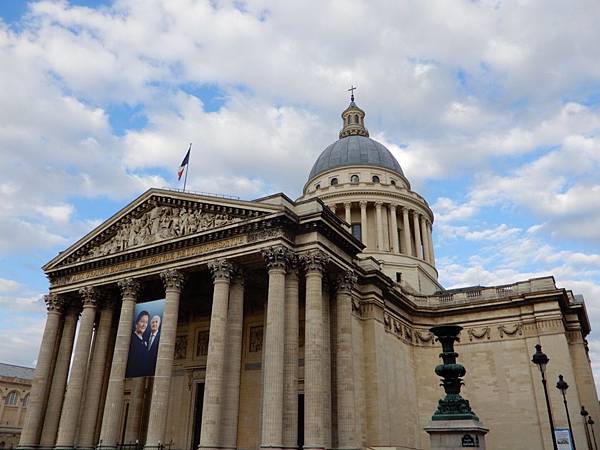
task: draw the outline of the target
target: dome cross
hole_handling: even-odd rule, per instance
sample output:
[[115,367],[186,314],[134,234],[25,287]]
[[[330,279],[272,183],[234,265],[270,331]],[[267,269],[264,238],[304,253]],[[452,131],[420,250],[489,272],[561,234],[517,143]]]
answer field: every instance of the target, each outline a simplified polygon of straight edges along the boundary
[[351,92],[351,101],[354,102],[354,90],[355,90],[358,88],[356,87],[351,84],[351,88],[347,90],[350,92]]

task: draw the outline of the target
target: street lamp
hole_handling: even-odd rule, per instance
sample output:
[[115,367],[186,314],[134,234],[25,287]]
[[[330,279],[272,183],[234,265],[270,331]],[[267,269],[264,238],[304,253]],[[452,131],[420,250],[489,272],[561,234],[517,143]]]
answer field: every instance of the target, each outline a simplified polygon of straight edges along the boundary
[[571,424],[569,411],[568,408],[566,396],[566,392],[569,386],[563,379],[563,375],[559,375],[559,380],[555,386],[561,391],[565,407],[568,423],[569,429],[572,445],[572,450],[576,450],[574,437]]
[[593,420],[591,416],[589,416],[587,422],[588,423],[592,434],[594,445],[595,450],[598,450],[595,434],[593,426],[595,422]]
[[590,434],[588,428],[587,421],[587,417],[589,414],[588,412],[582,404],[580,414],[582,416],[584,423],[584,427],[588,446],[588,450],[593,450],[592,448],[592,444]]
[[545,368],[549,361],[549,357],[541,351],[542,346],[538,343],[535,347],[536,351],[532,358],[532,362],[537,365],[541,373],[542,380],[547,408],[552,439],[553,445],[553,450],[558,450],[555,434],[554,426],[551,409],[548,393],[546,380],[545,375]]

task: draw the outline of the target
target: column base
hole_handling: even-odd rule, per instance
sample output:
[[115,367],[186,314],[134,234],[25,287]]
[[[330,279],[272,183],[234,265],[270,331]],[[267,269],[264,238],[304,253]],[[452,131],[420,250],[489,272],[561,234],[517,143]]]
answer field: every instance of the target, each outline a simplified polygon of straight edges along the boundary
[[481,450],[485,450],[485,436],[489,430],[484,427],[482,423],[474,419],[463,419],[459,420],[433,420],[423,429],[430,435],[431,445],[431,450],[459,450],[465,447],[473,447]]
[[314,445],[306,444],[301,448],[304,450],[325,450],[326,448],[325,446],[321,445]]

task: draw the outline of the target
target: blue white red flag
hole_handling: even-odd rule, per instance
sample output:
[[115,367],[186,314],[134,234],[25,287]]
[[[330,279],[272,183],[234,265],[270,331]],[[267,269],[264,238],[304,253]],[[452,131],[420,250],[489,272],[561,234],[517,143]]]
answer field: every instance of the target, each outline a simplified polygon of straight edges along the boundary
[[190,146],[178,170],[178,181],[180,180],[189,162],[189,160],[191,149],[191,143]]

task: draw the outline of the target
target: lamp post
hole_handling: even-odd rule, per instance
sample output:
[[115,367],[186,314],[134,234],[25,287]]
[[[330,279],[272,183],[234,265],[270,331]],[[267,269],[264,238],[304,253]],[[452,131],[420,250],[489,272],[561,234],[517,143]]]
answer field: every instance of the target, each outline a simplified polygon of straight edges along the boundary
[[535,345],[536,351],[532,358],[532,362],[537,365],[541,373],[542,381],[545,397],[547,408],[552,439],[553,445],[553,450],[558,450],[555,434],[555,432],[553,420],[550,403],[548,394],[547,385],[545,374],[546,365],[548,364],[549,360],[546,354],[541,351],[542,346],[539,344]]
[[573,450],[576,450],[575,442],[571,423],[566,396],[566,392],[569,386],[563,379],[563,375],[559,375],[559,380],[556,385],[557,389],[561,391],[566,412],[569,429],[571,440]]
[[589,416],[587,422],[588,423],[592,434],[594,446],[595,450],[598,450],[595,434],[593,426],[595,422],[593,420],[591,416]]
[[587,423],[587,417],[589,414],[583,405],[581,407],[580,414],[582,417],[584,422],[584,426],[588,448],[588,450],[593,450],[592,447],[591,437],[590,436]]

